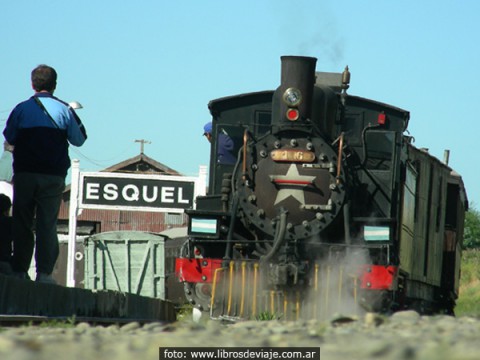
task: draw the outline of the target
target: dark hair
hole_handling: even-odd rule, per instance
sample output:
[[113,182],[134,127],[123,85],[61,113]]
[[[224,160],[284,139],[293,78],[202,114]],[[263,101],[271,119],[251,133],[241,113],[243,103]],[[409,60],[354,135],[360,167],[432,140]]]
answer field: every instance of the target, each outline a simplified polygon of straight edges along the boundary
[[33,69],[31,75],[31,79],[34,90],[38,92],[43,90],[51,92],[56,89],[57,74],[54,68],[42,64]]
[[6,195],[4,194],[0,194],[0,213],[4,213],[5,211],[9,211],[12,205],[10,198]]

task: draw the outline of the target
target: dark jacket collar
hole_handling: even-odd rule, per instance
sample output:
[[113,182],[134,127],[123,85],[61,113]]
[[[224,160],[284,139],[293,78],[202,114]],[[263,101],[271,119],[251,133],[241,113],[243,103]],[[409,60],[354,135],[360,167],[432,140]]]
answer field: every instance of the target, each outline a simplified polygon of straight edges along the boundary
[[48,92],[37,92],[32,96],[37,97],[54,97],[53,94],[52,94]]

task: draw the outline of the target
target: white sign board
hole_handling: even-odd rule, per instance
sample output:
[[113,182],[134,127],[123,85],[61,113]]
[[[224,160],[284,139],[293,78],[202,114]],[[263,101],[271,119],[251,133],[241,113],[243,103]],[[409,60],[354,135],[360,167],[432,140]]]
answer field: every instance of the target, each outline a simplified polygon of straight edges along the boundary
[[81,173],[80,178],[81,187],[79,197],[81,208],[124,210],[132,210],[162,212],[181,213],[186,209],[194,207],[195,189],[195,184],[198,178],[176,176],[154,175],[145,175],[114,173],[100,173]]

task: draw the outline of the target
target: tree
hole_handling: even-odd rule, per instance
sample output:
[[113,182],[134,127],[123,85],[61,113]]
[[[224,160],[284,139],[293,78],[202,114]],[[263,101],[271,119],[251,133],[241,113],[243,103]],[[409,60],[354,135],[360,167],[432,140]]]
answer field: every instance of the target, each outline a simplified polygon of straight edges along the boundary
[[480,212],[474,208],[473,203],[468,212],[466,213],[464,227],[465,225],[464,232],[464,237],[463,248],[465,249],[480,248]]

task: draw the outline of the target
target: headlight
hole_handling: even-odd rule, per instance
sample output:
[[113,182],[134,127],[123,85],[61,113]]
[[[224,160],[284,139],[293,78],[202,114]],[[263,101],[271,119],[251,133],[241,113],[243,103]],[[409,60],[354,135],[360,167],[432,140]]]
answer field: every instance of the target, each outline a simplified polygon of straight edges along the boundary
[[283,97],[283,99],[285,103],[289,106],[297,106],[301,103],[302,99],[302,95],[299,89],[295,88],[289,88],[284,92]]

